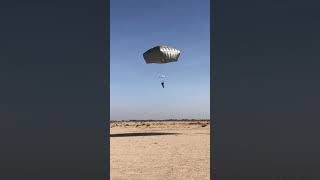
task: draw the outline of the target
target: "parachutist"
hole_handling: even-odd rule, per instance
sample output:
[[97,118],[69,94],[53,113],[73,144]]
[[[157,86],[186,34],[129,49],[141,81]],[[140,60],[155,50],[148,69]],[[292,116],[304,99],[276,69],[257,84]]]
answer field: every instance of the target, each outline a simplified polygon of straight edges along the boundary
[[161,82],[162,87],[164,88],[164,82]]

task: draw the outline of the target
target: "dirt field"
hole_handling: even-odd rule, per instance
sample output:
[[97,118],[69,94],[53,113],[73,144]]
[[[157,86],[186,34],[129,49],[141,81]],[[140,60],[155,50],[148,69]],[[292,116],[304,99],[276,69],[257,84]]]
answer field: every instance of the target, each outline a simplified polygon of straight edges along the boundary
[[111,148],[110,155],[111,161],[110,163],[111,167],[110,172],[111,176],[111,180],[208,180],[210,175],[210,126],[209,121],[198,121],[140,121],[112,122],[110,126],[111,128]]

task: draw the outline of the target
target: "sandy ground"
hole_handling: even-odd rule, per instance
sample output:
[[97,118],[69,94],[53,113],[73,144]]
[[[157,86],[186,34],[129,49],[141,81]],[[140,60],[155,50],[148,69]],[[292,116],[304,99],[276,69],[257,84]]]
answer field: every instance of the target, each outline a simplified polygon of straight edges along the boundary
[[111,148],[110,155],[111,161],[110,163],[111,167],[110,172],[111,176],[111,180],[208,180],[210,175],[210,126],[209,121],[129,121],[125,122],[112,122],[110,126],[111,128]]

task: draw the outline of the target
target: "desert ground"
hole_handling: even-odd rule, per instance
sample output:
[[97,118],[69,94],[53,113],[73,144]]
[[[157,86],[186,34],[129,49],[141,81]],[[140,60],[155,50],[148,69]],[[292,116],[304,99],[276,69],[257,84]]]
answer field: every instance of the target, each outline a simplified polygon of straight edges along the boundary
[[110,125],[110,149],[110,172],[111,180],[208,180],[210,177],[210,120],[178,120],[156,121],[113,121]]

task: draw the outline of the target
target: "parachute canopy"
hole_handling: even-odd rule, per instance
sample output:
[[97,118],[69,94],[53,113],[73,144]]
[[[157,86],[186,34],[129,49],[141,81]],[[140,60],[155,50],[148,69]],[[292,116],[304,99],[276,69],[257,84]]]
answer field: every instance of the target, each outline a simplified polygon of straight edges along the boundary
[[180,55],[180,51],[177,49],[171,47],[165,46],[157,46],[150,49],[143,54],[145,61],[148,64],[154,63],[158,64],[162,64],[167,63],[174,62],[178,61],[178,59]]

